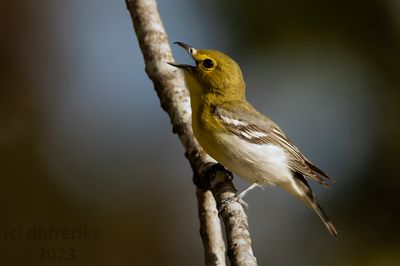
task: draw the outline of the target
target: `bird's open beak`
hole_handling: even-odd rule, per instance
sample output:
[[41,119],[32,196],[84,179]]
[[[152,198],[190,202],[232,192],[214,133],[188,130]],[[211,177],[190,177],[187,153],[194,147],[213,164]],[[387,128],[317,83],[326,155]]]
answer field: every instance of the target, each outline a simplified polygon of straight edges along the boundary
[[[194,57],[197,53],[197,50],[189,45],[182,42],[174,42],[174,44],[176,44],[180,46],[186,50],[190,56],[194,59]],[[195,67],[190,65],[184,64],[178,64],[174,62],[166,62],[172,66],[183,69],[187,69],[187,70],[195,68]]]

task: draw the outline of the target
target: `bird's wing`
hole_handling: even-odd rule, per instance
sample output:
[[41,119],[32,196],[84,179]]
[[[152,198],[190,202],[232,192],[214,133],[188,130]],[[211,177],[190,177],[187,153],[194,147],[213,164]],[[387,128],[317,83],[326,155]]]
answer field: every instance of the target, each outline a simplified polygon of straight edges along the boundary
[[231,133],[250,143],[257,144],[273,144],[283,148],[288,155],[289,159],[288,164],[293,171],[298,172],[327,187],[330,185],[322,178],[332,180],[328,175],[310,162],[299,150],[294,144],[272,120],[259,113],[253,108],[250,106],[246,106],[246,108],[241,108],[240,113],[237,109],[231,108],[229,109],[213,106],[211,111],[225,127]]

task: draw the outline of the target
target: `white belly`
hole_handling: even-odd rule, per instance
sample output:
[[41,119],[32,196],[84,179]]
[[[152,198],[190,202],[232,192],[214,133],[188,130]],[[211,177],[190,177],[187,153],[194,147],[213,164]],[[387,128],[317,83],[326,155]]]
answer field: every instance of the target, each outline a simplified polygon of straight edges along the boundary
[[270,144],[254,144],[246,141],[234,135],[222,134],[218,134],[217,139],[219,154],[215,156],[210,154],[215,159],[225,166],[230,170],[241,177],[252,183],[256,182],[260,184],[275,184],[286,183],[292,179],[292,173],[287,164],[287,155],[283,149],[278,146]]

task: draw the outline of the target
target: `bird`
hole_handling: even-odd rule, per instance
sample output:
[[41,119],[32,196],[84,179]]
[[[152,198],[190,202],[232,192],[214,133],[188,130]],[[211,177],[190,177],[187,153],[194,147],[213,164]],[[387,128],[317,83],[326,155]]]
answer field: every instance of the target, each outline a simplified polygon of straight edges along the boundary
[[245,90],[245,82],[239,65],[227,55],[219,51],[195,48],[182,42],[174,42],[187,52],[195,62],[195,66],[171,62],[167,62],[172,66],[183,70],[186,84],[189,91],[192,114],[192,126],[194,135],[201,146],[211,157],[235,174],[249,182],[251,186],[238,195],[240,199],[252,189],[258,186],[277,185],[315,211],[333,237],[337,238],[337,230],[323,210],[307,181],[312,180],[328,188],[330,187],[327,181],[334,181],[326,173],[314,165],[295,145],[275,122],[255,109],[246,99]]

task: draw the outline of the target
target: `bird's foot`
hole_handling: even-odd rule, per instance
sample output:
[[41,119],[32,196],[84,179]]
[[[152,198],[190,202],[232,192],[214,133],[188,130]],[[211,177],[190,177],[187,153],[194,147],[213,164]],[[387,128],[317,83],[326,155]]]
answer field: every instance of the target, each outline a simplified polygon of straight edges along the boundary
[[234,202],[237,202],[241,204],[246,210],[248,209],[248,205],[242,198],[242,193],[236,193],[234,196],[224,199],[221,203],[219,208],[218,209],[219,213],[230,204]]
[[231,172],[225,167],[221,164],[220,163],[216,163],[211,166],[204,172],[204,176],[208,177],[210,181],[211,180],[215,177],[215,174],[219,171],[221,171],[227,173],[229,177],[229,181],[231,181],[233,180],[233,176],[232,172]]
[[220,212],[231,203],[235,201],[239,202],[245,209],[248,209],[248,205],[243,199],[244,196],[250,191],[256,187],[261,187],[259,188],[263,189],[262,185],[261,185],[257,183],[253,183],[252,185],[240,193],[235,193],[235,195],[222,201],[222,202],[218,210]]

